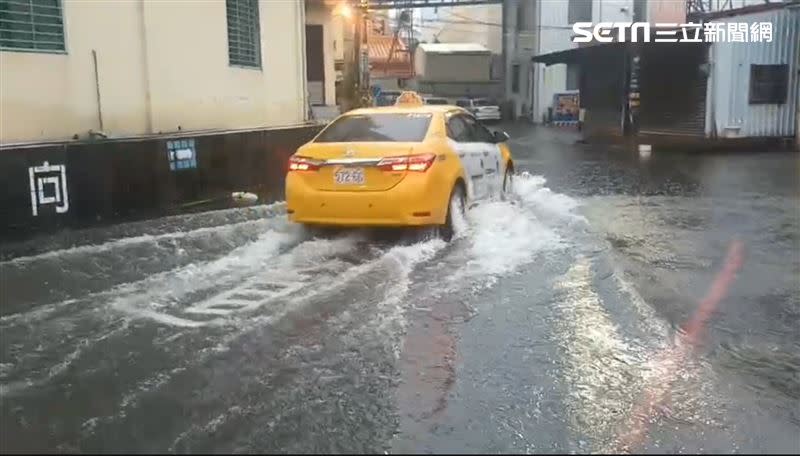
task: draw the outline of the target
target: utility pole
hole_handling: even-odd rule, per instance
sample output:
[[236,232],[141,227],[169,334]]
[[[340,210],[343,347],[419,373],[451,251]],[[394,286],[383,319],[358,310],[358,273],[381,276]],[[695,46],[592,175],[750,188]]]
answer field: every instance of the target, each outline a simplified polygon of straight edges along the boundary
[[368,22],[369,20],[365,0],[361,0],[353,9],[353,21],[354,33],[352,58],[346,82],[348,90],[348,110],[369,104],[369,69],[368,46]]
[[360,63],[361,74],[360,81],[360,95],[363,101],[364,96],[369,96],[370,81],[369,80],[369,52],[368,41],[370,30],[370,23],[371,23],[368,12],[366,8],[362,8],[361,22],[362,30],[362,43],[360,49],[361,52],[360,57],[361,58]]
[[362,60],[362,21],[363,11],[361,7],[355,8],[354,23],[355,30],[354,37],[354,91],[353,102],[355,102],[357,98],[357,94],[361,86],[362,76],[361,62]]

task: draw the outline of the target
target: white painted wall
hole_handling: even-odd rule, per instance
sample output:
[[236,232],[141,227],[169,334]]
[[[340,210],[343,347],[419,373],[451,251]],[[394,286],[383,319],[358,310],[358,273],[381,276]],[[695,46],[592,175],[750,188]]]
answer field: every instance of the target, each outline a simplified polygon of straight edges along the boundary
[[432,82],[486,82],[490,81],[491,54],[487,52],[481,54],[477,53],[445,53],[425,52],[422,46],[418,46],[415,52],[415,71],[418,80]]
[[647,0],[647,19],[649,23],[681,23],[685,22],[686,16],[686,6],[684,1],[666,0]]
[[[593,22],[631,22],[633,19],[633,13],[634,9],[633,0],[593,0],[592,11]],[[684,0],[670,0],[674,1],[684,2]],[[554,2],[544,2],[547,3],[556,3]]]
[[[569,5],[567,1],[542,1],[537,22],[539,27],[540,43],[537,54],[545,54],[569,49],[578,46],[571,42],[572,30],[568,20],[568,9]],[[566,90],[566,65],[560,65],[546,66],[542,64],[535,64],[534,76],[535,80],[535,89],[533,95],[532,121],[539,123],[544,121],[547,109],[551,105],[554,94]],[[593,7],[593,11],[597,8]]]
[[[514,116],[519,117],[531,108],[532,93],[535,88],[533,65],[531,58],[537,54],[540,36],[536,29],[535,18],[537,14],[539,2],[531,0],[505,0],[505,10],[506,32],[504,39],[506,40],[505,99],[513,104],[514,110]],[[519,65],[519,90],[514,93],[512,84],[514,68]],[[518,14],[518,8],[522,8],[522,24],[517,24]]]
[[92,49],[97,52],[104,129],[112,137],[189,130],[251,128],[297,124],[304,121],[304,87],[303,60],[305,51],[301,37],[304,32],[302,0],[260,0],[262,69],[240,68],[229,65],[225,2],[201,0],[133,0],[114,2],[64,0],[63,8],[67,53],[56,54],[0,51],[0,143],[64,140],[99,129]]
[[[440,43],[463,43],[472,42],[481,44],[493,53],[498,54],[502,53],[501,32],[502,7],[498,4],[488,5],[466,6],[458,8],[441,8],[437,16],[423,23],[425,32],[432,40],[435,35]],[[460,23],[439,22],[438,19]]]

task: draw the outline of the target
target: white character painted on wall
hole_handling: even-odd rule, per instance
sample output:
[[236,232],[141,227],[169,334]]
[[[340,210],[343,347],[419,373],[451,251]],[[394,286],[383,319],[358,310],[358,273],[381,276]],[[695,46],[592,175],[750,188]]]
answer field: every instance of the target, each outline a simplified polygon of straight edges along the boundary
[[40,206],[51,205],[55,205],[55,209],[56,213],[60,214],[68,212],[69,208],[69,201],[65,165],[51,165],[46,161],[40,166],[29,167],[29,174],[32,216],[38,216]]

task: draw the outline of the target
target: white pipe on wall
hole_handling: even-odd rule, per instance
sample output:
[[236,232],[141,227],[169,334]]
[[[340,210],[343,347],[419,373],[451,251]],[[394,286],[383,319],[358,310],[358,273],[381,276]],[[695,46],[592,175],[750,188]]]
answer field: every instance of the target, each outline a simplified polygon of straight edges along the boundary
[[148,46],[148,37],[146,21],[145,4],[145,0],[140,0],[139,6],[140,20],[141,45],[143,82],[145,98],[144,100],[145,106],[145,129],[147,134],[153,134],[152,96],[151,94],[150,79],[149,53]]
[[300,48],[301,61],[300,90],[300,98],[302,105],[302,113],[304,122],[309,120],[308,103],[307,63],[306,42],[305,29],[306,25],[305,4],[305,0],[296,0],[296,4],[298,9],[298,14],[299,18],[298,25],[298,41]]

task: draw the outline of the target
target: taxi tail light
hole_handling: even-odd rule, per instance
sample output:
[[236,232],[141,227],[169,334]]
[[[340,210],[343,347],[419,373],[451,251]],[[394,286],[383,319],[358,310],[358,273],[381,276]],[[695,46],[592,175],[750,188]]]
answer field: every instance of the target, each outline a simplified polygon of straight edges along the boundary
[[288,167],[289,171],[315,171],[319,170],[320,166],[320,162],[315,160],[304,157],[292,156],[289,159],[289,163]]
[[436,154],[419,154],[415,155],[394,157],[388,157],[381,160],[376,167],[383,171],[391,171],[396,172],[401,171],[424,172],[428,170],[436,158]]

